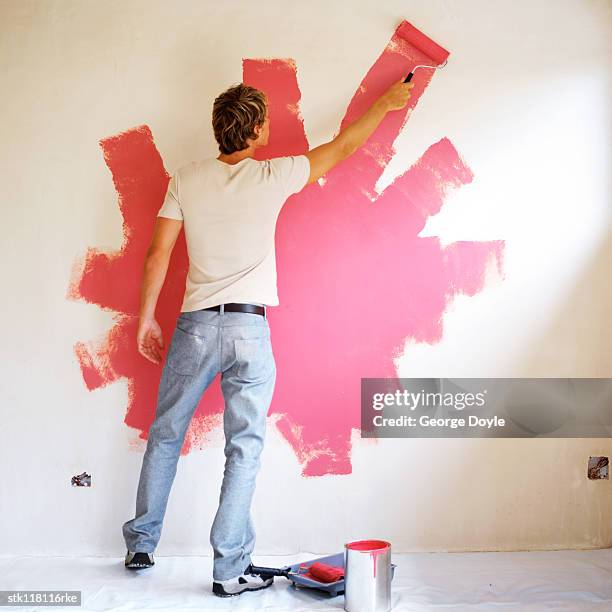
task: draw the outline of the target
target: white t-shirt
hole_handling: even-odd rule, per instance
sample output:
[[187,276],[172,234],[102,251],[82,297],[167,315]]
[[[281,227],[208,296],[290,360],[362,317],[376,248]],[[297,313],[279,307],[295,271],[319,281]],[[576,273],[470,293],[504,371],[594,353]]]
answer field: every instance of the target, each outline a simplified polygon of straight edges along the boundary
[[181,312],[192,311],[225,303],[248,303],[274,306],[279,304],[276,279],[275,232],[277,218],[286,199],[306,186],[310,172],[309,159],[304,155],[280,157],[261,161],[248,157],[233,165],[212,158],[190,163],[178,169],[169,182],[165,199],[157,215],[183,221],[189,259],[189,269]]

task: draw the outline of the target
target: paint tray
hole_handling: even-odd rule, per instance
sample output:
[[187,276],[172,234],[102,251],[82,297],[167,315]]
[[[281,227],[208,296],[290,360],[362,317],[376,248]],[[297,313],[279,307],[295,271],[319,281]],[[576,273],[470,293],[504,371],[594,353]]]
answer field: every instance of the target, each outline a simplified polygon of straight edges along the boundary
[[[293,564],[284,568],[296,573],[291,573],[287,578],[292,581],[294,588],[305,587],[325,591],[332,597],[339,595],[344,593],[344,578],[334,582],[328,583],[323,583],[298,574],[301,566],[308,568],[312,563],[319,562],[344,568],[344,552],[312,559],[307,562]],[[391,562],[391,579],[393,579],[394,572],[396,565]]]

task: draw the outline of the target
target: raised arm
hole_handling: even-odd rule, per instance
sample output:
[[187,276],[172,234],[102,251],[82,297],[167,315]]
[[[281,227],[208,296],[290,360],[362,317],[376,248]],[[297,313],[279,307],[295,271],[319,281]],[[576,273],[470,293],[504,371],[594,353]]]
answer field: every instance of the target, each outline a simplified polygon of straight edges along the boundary
[[380,123],[388,111],[402,109],[407,104],[414,82],[404,83],[404,75],[400,80],[395,83],[381,96],[377,99],[363,115],[340,132],[333,140],[310,150],[306,155],[310,163],[310,174],[307,184],[313,183],[341,161],[353,154],[360,146],[364,144]]

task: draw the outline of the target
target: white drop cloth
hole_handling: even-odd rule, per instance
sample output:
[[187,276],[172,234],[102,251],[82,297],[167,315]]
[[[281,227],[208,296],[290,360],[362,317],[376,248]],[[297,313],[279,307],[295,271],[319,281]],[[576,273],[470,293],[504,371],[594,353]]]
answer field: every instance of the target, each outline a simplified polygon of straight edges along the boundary
[[[561,610],[576,612],[585,610],[612,611],[612,549],[588,551],[518,552],[510,553],[431,553],[393,554],[392,562],[397,565],[392,585],[393,611],[457,610],[478,612],[508,610],[534,611]],[[345,598],[341,595],[331,599],[307,589],[295,589],[287,579],[277,577],[272,588],[224,599],[214,596],[211,591],[212,557],[155,557],[156,566],[139,572],[128,570],[123,566],[123,558],[1,556],[0,561],[0,590],[44,589],[82,590],[82,607],[4,608],[8,609],[71,610],[149,610],[178,612],[184,610],[261,610],[278,611],[343,610]],[[280,567],[338,551],[314,555],[307,553],[290,556],[253,556],[254,563],[264,566]]]

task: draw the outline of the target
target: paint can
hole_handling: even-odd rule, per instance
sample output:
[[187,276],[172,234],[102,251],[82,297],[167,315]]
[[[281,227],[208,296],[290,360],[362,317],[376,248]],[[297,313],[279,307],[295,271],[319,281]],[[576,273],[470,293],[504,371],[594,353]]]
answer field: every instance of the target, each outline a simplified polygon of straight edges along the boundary
[[392,578],[391,557],[391,543],[381,540],[360,540],[345,544],[344,554],[345,558],[345,600],[344,609],[348,612],[388,612],[391,608],[391,582]]

